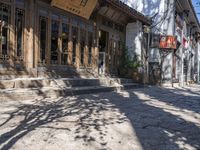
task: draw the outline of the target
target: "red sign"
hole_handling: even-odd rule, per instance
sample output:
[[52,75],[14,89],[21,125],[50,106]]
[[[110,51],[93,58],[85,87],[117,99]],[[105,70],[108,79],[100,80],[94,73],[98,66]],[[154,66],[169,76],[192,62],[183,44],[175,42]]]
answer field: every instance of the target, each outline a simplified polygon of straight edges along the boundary
[[177,47],[177,38],[174,36],[161,36],[160,41],[160,43],[159,48],[162,49],[176,49]]
[[184,36],[183,38],[183,47],[187,49],[189,45],[188,42]]

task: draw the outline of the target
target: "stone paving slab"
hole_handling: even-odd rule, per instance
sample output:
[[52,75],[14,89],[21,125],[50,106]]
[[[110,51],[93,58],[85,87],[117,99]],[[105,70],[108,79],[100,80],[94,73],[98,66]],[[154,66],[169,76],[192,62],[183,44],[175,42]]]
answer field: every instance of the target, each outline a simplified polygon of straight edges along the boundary
[[106,93],[75,96],[62,97],[54,99],[32,99],[24,101],[15,101],[7,100],[1,101],[0,110],[0,149],[3,150],[9,149],[18,150],[73,150],[200,150],[200,85],[192,85],[194,86],[183,88],[161,88],[157,87],[143,88]]

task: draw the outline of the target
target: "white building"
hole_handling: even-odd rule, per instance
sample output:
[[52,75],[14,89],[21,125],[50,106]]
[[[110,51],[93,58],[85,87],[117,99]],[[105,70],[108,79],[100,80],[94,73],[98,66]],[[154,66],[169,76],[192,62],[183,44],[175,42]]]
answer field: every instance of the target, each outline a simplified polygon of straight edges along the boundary
[[[150,48],[149,51],[149,58],[148,56],[150,79],[151,79],[152,66],[159,65],[157,66],[162,66],[162,83],[172,83],[177,82],[181,83],[182,86],[184,82],[192,81],[190,80],[196,80],[198,74],[198,81],[199,79],[200,54],[200,49],[197,36],[198,37],[200,30],[200,26],[193,7],[191,0],[121,0],[135,9],[147,16],[151,17],[153,21],[152,28],[152,32],[155,34],[175,36],[177,37],[178,45],[176,50],[167,51],[167,52],[161,49],[157,48]],[[132,28],[132,32],[138,29],[134,26]],[[127,32],[130,32],[130,26],[127,26]],[[136,47],[136,52],[138,52],[137,47],[138,46],[134,46]],[[161,60],[161,54],[164,57]],[[138,45],[134,43],[132,44]],[[136,25],[137,26],[141,25]]]

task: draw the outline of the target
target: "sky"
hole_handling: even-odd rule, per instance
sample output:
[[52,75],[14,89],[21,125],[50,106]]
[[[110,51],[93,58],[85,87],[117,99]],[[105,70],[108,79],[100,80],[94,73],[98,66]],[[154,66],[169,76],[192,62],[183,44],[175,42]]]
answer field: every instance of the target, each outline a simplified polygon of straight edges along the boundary
[[[194,7],[198,17],[198,18],[200,22],[200,0],[192,0],[193,4]],[[198,3],[199,3],[199,4],[198,5]]]

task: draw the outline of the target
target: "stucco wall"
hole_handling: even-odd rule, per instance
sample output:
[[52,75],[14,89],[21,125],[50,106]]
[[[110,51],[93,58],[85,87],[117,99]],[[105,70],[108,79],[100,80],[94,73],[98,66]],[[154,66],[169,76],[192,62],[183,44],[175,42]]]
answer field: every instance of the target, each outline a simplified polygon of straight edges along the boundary
[[128,49],[130,58],[132,58],[135,52],[138,56],[140,56],[139,58],[141,59],[142,43],[142,23],[138,21],[137,22],[131,23],[128,24],[126,28],[126,46]]

